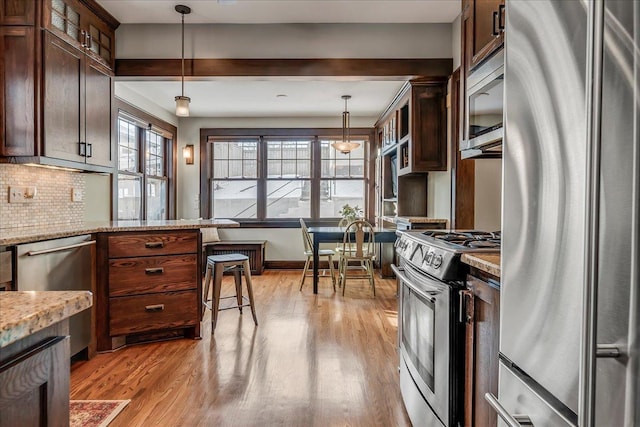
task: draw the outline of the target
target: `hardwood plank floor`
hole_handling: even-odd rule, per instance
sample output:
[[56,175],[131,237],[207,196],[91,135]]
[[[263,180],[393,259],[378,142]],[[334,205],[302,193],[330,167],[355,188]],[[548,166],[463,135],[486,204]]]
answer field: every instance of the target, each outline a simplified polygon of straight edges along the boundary
[[[410,426],[409,420],[401,400],[398,381],[397,330],[397,305],[395,280],[376,279],[377,296],[374,300],[367,280],[348,282],[345,297],[333,292],[330,279],[321,277],[318,295],[313,295],[310,277],[302,291],[298,291],[300,271],[271,271],[252,278],[259,326],[255,327],[248,307],[241,317],[236,309],[220,312],[214,337],[210,333],[210,310],[205,314],[201,340],[183,339],[131,346],[111,353],[98,354],[93,360],[73,364],[71,376],[71,399],[132,399],[127,408],[111,423],[109,427],[138,426]],[[223,295],[232,293],[232,277],[224,277]]]

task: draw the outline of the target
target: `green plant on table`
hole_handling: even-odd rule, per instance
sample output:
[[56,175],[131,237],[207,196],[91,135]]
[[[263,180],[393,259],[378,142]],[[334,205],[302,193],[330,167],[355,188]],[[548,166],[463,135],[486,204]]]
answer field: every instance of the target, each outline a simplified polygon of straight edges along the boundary
[[339,212],[339,214],[349,222],[351,222],[359,218],[363,217],[363,211],[360,207],[356,205],[352,208],[349,204],[345,204]]

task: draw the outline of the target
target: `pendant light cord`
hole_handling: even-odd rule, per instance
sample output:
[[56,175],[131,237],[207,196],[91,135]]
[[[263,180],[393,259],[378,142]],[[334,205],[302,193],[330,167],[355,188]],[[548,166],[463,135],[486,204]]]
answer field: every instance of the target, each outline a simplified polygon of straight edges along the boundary
[[184,98],[184,45],[184,13],[181,13],[182,19],[182,37],[181,58],[181,66],[182,70],[181,75],[181,84],[182,88],[181,90],[181,94]]

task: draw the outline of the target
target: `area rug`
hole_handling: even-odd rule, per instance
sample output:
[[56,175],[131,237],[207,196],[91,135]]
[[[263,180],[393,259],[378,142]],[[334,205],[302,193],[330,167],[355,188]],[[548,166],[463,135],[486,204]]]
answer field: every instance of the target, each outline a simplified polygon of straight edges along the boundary
[[126,407],[130,400],[70,400],[70,427],[105,427]]

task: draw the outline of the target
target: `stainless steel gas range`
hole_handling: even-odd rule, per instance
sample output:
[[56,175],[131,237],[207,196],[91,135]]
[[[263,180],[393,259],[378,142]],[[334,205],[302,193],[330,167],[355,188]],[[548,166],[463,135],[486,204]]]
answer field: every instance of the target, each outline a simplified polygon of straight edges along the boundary
[[465,287],[464,282],[468,268],[460,259],[463,253],[476,252],[499,251],[500,234],[475,231],[456,232],[440,231],[399,231],[395,246],[400,265],[392,267],[398,279],[400,299],[398,337],[400,356],[400,386],[406,409],[414,426],[458,427],[463,425],[464,350],[464,319],[460,319],[463,309],[459,291]]

